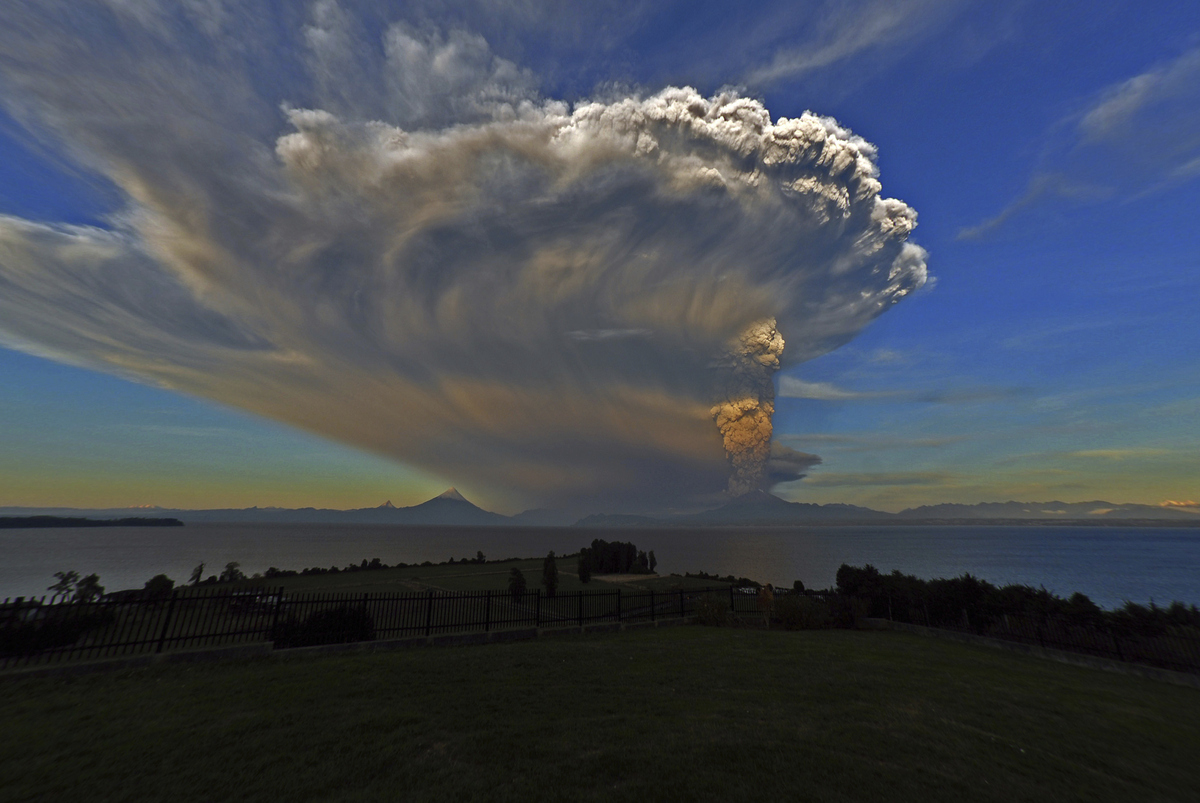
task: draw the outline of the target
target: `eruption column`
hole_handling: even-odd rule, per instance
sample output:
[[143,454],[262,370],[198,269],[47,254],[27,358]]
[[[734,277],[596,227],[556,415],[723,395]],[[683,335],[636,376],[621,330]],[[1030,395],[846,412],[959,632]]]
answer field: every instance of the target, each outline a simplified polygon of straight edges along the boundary
[[773,374],[780,368],[780,359],[785,343],[776,326],[776,319],[770,318],[755,323],[745,330],[731,346],[726,359],[720,366],[727,370],[726,399],[712,407],[711,413],[723,438],[724,447],[733,470],[728,482],[728,493],[732,496],[739,496],[761,488],[766,479],[767,462],[770,457],[774,400]]

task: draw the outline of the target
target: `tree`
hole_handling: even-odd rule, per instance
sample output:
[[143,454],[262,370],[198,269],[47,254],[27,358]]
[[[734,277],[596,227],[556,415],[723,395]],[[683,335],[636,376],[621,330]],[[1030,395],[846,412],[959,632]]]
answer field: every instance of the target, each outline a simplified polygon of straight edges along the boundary
[[485,557],[483,551],[477,551],[476,562],[481,564],[485,562]]
[[170,597],[173,591],[174,585],[174,581],[164,574],[159,574],[144,583],[143,595],[143,599],[159,601]]
[[637,567],[643,572],[648,572],[649,570],[647,553],[644,551],[637,551],[636,562]]
[[591,578],[591,568],[586,553],[586,549],[580,553],[577,565],[577,571],[580,582],[585,584],[589,582]]
[[527,588],[527,584],[526,579],[523,574],[517,567],[511,569],[508,586],[510,594],[514,601],[519,601],[526,592]]
[[85,577],[78,581],[75,587],[74,600],[78,602],[88,602],[98,599],[103,596],[105,589],[99,585],[99,579],[98,574],[93,573]]
[[544,586],[549,597],[554,597],[558,586],[558,575],[554,551],[550,550],[543,563],[542,585]]
[[203,580],[203,572],[205,567],[205,563],[201,562],[193,569],[188,582],[193,585],[197,585]]
[[654,572],[657,564],[657,562],[654,551],[652,549],[648,554],[649,567],[649,571]]
[[51,604],[60,599],[66,600],[70,597],[77,581],[79,580],[79,576],[77,572],[73,570],[63,572],[57,572],[53,574],[59,581],[46,589],[52,591]]
[[219,582],[231,582],[245,579],[245,575],[240,569],[240,562],[232,561],[227,563],[224,570],[219,577]]

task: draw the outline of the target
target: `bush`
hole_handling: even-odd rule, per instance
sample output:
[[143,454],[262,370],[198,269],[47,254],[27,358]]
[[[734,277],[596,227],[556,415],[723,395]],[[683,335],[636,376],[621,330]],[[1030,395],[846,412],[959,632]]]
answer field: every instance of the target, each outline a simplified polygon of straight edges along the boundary
[[870,601],[860,598],[843,596],[839,595],[830,603],[830,616],[834,627],[849,629],[860,629],[863,619],[870,615]]
[[799,594],[790,594],[776,597],[775,614],[787,630],[803,630],[824,629],[832,626],[830,605],[826,602]]
[[145,582],[142,594],[143,599],[150,601],[161,601],[171,597],[174,587],[174,581],[164,574],[159,574]]
[[302,623],[291,617],[276,626],[271,638],[277,648],[283,648],[370,641],[375,639],[373,619],[362,606],[342,606],[313,612]]
[[701,596],[696,602],[695,611],[696,620],[699,624],[707,626],[725,626],[729,624],[731,615],[728,603],[724,596],[710,595]]
[[514,567],[510,571],[508,587],[510,594],[514,601],[519,601],[522,596],[526,593],[527,587],[526,579],[523,574],[518,568]]
[[[88,632],[109,624],[114,620],[113,612],[104,608],[98,609],[93,608],[86,613],[72,605],[55,606],[51,608],[25,603],[0,606],[4,619],[17,620],[0,630],[0,658],[32,654],[42,651],[73,645]],[[19,620],[26,615],[43,617],[24,622]]]
[[578,579],[584,584],[590,582],[591,576],[591,569],[585,554],[581,554],[577,564]]
[[543,569],[542,584],[546,590],[547,596],[554,597],[558,586],[558,576],[555,558],[555,554],[552,549],[548,554],[543,563]]

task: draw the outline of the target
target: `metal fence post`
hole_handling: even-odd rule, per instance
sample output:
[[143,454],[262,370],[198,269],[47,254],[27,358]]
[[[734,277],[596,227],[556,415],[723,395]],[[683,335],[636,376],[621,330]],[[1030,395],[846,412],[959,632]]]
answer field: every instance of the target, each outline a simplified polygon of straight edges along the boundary
[[536,589],[535,626],[541,628],[541,588]]
[[490,626],[491,622],[490,618],[491,602],[492,594],[491,590],[487,590],[485,600],[485,632],[490,632]]
[[178,591],[172,590],[171,596],[156,649],[156,653],[162,653],[176,598]]
[[650,596],[651,618],[652,622],[656,620],[655,599],[655,595],[653,589],[650,589]]
[[425,630],[426,637],[430,636],[431,632],[434,593],[432,589],[428,590],[427,602],[427,612]]
[[583,592],[581,589],[578,593],[578,623],[581,628],[583,624]]
[[620,623],[622,619],[621,591],[619,587],[616,592],[617,599],[616,618],[618,623]]
[[736,612],[735,600],[734,595],[734,588],[732,584],[729,586],[730,596],[730,610],[732,614]]
[[685,606],[684,593],[681,588],[679,592],[680,608],[680,617],[683,618],[685,617]]

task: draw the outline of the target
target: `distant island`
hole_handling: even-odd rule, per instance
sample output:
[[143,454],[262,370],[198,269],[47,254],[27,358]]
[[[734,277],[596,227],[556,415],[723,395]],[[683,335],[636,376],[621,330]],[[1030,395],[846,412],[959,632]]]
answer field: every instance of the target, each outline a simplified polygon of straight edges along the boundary
[[97,519],[82,517],[68,517],[48,515],[35,515],[31,516],[0,516],[0,529],[33,528],[72,528],[95,527],[162,527],[183,526],[184,522],[176,518],[163,518],[129,517],[113,519]]
[[[1200,507],[1189,505],[1162,506],[1099,501],[1075,502],[1009,502],[923,506],[892,513],[854,505],[789,502],[764,491],[755,491],[708,510],[674,515],[640,515],[625,513],[585,513],[554,509],[535,509],[509,516],[483,510],[452,487],[436,497],[414,506],[396,507],[389,501],[377,507],[346,510],[309,508],[261,508],[190,510],[151,508],[155,514],[174,518],[111,518],[131,509],[88,510],[64,508],[0,508],[0,516],[20,516],[0,520],[2,527],[175,526],[181,523],[246,523],[371,524],[417,526],[492,527],[677,528],[760,526],[909,525],[1110,526],[1168,526],[1200,528]],[[38,523],[53,520],[62,523]]]

